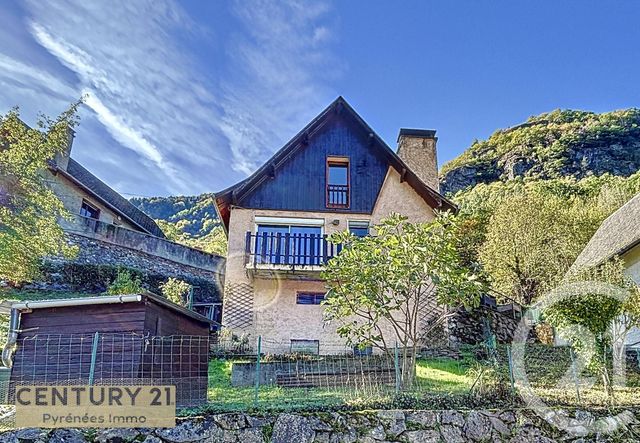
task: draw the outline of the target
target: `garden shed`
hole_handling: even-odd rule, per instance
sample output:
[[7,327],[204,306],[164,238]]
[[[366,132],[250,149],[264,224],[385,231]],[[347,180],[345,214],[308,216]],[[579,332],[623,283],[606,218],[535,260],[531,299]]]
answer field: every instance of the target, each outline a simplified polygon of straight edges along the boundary
[[206,402],[210,320],[199,314],[152,293],[145,292],[140,294],[78,298],[14,303],[12,307],[11,330],[9,341],[2,358],[7,362],[7,349],[14,347],[11,369],[11,388],[17,384],[37,384],[176,385],[178,405],[185,406]]

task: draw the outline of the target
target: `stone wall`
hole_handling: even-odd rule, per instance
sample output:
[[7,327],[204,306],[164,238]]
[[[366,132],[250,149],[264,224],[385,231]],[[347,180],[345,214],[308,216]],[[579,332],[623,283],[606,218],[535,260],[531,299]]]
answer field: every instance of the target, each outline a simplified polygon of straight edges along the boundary
[[[625,410],[606,420],[586,411],[554,410],[553,417],[562,420],[562,430],[551,425],[529,410],[427,411],[381,410],[377,411],[265,415],[252,415],[241,413],[231,413],[179,419],[176,427],[167,429],[100,429],[96,430],[60,429],[55,430],[25,429],[6,432],[0,435],[0,443],[28,442],[107,443],[141,442],[150,443],[226,442],[233,443],[256,443],[260,442],[291,443],[332,442],[337,443],[416,442],[440,442],[453,443],[474,442],[549,443],[557,441],[576,442],[638,441],[640,436],[639,411]],[[590,432],[597,427],[598,433]]]
[[450,344],[454,347],[463,344],[479,344],[486,340],[488,332],[488,327],[495,336],[498,343],[510,343],[517,328],[520,320],[515,318],[509,313],[502,313],[487,307],[480,307],[470,311],[463,309],[457,310],[453,316],[448,319],[448,325]]
[[[209,271],[223,272],[224,266],[224,258],[161,238],[108,223],[77,215],[68,220],[60,222],[65,232],[69,233],[74,242],[81,236],[98,242],[110,244],[169,261]],[[97,243],[83,243],[92,246]]]
[[203,303],[220,302],[222,298],[224,259],[216,256],[210,256],[209,267],[196,267],[150,254],[139,250],[68,232],[66,236],[69,244],[78,246],[78,255],[72,260],[56,257],[48,258],[43,269],[43,277],[28,286],[37,289],[62,290],[84,292],[100,292],[106,290],[107,280],[113,280],[114,268],[120,267],[138,271],[146,277],[142,279],[152,291],[157,292],[157,285],[170,277],[186,281],[196,287],[194,291],[195,301]]
[[142,250],[71,233],[67,233],[68,243],[79,247],[79,253],[72,262],[86,264],[107,264],[132,268],[173,277],[186,274],[216,282],[219,273],[224,272],[221,264],[224,260],[212,255],[207,266],[194,266],[148,253]]

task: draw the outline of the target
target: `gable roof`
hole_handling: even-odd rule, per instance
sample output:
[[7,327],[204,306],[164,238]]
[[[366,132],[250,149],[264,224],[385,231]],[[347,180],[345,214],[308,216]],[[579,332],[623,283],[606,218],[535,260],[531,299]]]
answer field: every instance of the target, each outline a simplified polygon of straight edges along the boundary
[[575,261],[571,268],[572,273],[573,272],[599,265],[611,258],[625,253],[640,243],[640,229],[638,225],[640,221],[640,194],[639,193],[606,219],[604,221]]
[[54,171],[61,174],[118,214],[146,233],[165,239],[164,233],[152,219],[126,199],[99,179],[80,164],[72,158],[69,158],[67,169],[55,168]]
[[272,176],[279,167],[298,151],[308,145],[309,137],[322,128],[327,122],[332,113],[346,113],[353,118],[365,133],[369,134],[370,146],[388,161],[389,165],[398,171],[406,182],[434,209],[439,209],[457,211],[456,206],[441,194],[421,181],[418,177],[406,164],[373,130],[346,101],[344,97],[340,96],[335,100],[250,176],[234,185],[221,191],[215,193],[216,208],[226,230],[228,229],[230,210],[230,206],[237,204],[247,195],[257,188],[262,182]]

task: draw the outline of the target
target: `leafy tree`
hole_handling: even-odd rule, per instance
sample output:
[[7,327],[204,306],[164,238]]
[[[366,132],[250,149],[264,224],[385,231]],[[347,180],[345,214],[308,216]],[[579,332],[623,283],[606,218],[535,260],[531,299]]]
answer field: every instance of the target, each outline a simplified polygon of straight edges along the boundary
[[622,260],[615,258],[599,266],[568,275],[561,286],[547,299],[542,301],[544,314],[547,321],[559,330],[561,335],[570,341],[577,351],[593,370],[600,374],[606,392],[612,396],[612,385],[607,356],[609,348],[613,347],[619,362],[625,365],[624,338],[633,327],[640,327],[640,289],[624,272],[625,268]]
[[166,282],[161,284],[160,287],[162,293],[166,298],[175,303],[182,306],[186,306],[187,302],[187,296],[191,290],[192,286],[186,282],[175,278],[169,278]]
[[531,304],[545,288],[557,282],[561,279],[593,234],[602,219],[602,213],[588,203],[580,199],[567,199],[532,191],[508,197],[497,207],[488,222],[486,237],[479,251],[479,258],[484,270],[488,273],[495,289],[526,305]]
[[397,343],[402,348],[403,376],[403,385],[412,383],[416,351],[423,338],[440,325],[446,314],[442,314],[427,326],[422,323],[427,315],[424,311],[425,306],[474,306],[478,301],[482,287],[475,274],[459,266],[459,258],[456,246],[458,240],[455,220],[449,213],[441,214],[431,223],[416,224],[408,223],[406,217],[394,214],[374,227],[375,235],[358,239],[348,232],[335,233],[329,238],[332,242],[344,246],[340,254],[328,262],[322,275],[329,289],[325,302],[325,321],[338,323],[337,332],[352,346],[374,346],[387,352]]
[[111,295],[134,294],[140,293],[144,289],[141,281],[139,277],[133,277],[131,273],[127,270],[119,269],[116,277],[109,285],[106,292]]
[[227,239],[221,226],[217,225],[209,230],[207,234],[200,236],[194,236],[183,230],[182,222],[173,223],[158,219],[156,221],[166,236],[169,240],[213,254],[225,256],[227,252]]
[[57,255],[71,257],[76,253],[76,249],[68,246],[64,239],[63,231],[58,224],[58,218],[68,216],[62,203],[46,185],[47,164],[58,154],[64,152],[69,142],[70,129],[78,124],[77,110],[80,102],[75,102],[64,112],[54,119],[40,115],[35,128],[31,128],[24,124],[20,118],[19,109],[15,108],[0,118],[0,279],[18,283],[31,280],[39,274],[39,266],[43,257]]

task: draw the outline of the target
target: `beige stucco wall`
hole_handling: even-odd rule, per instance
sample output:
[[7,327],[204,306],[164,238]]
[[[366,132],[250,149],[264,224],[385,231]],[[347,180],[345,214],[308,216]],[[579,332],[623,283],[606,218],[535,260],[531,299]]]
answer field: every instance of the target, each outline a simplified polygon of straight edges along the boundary
[[[112,224],[139,231],[140,229],[127,221],[126,219],[120,217],[113,211],[92,197],[82,189],[66,178],[61,174],[52,174],[46,171],[46,179],[49,186],[62,202],[64,206],[70,213],[75,215],[79,214],[83,198],[100,210],[99,220],[103,222]],[[62,223],[64,228],[73,228],[73,221],[63,221]]]
[[[633,248],[622,256],[626,268],[625,273],[630,277],[638,284],[640,284],[640,245]],[[625,341],[626,344],[636,344],[636,347],[640,348],[640,346],[635,343],[640,343],[640,329],[634,328],[628,335]]]
[[[255,217],[260,216],[320,219],[324,220],[323,233],[328,234],[347,229],[349,221],[370,221],[373,225],[393,212],[405,215],[413,222],[422,222],[434,219],[433,209],[406,183],[401,183],[399,174],[390,167],[372,214],[354,214],[323,212],[258,210],[236,207],[231,208],[228,237],[229,244],[225,277],[225,296],[222,323],[239,334],[247,334],[251,343],[255,343],[257,336],[262,336],[263,350],[268,353],[281,353],[290,351],[290,339],[320,340],[320,353],[337,353],[346,351],[346,345],[336,332],[337,325],[326,325],[323,321],[323,307],[318,305],[296,305],[296,293],[300,291],[326,292],[323,281],[295,280],[289,276],[262,277],[249,273],[245,266],[245,245],[246,231],[255,232]],[[390,327],[384,335],[391,334]]]
[[433,210],[415,190],[406,182],[400,182],[401,176],[394,168],[389,168],[371,216],[372,223],[376,224],[393,212],[399,213],[408,217],[410,222],[424,222],[433,220],[434,216]]

